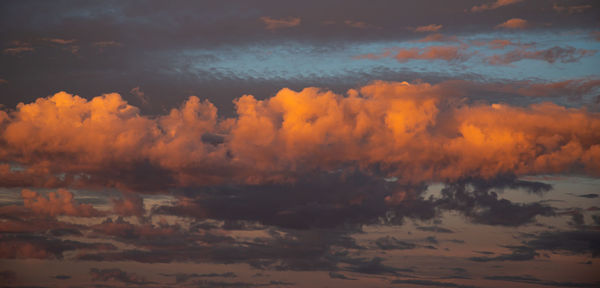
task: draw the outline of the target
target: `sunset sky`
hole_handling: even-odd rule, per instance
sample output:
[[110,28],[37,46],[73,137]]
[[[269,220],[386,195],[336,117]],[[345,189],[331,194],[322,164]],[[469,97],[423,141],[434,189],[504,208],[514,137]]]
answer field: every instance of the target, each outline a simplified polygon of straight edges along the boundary
[[591,0],[247,1],[36,1],[0,1],[0,287],[580,287],[600,287],[600,2]]

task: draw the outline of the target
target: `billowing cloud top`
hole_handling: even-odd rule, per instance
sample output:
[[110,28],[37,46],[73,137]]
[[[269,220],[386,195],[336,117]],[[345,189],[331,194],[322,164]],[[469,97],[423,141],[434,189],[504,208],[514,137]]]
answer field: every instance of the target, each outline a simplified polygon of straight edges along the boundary
[[2,112],[1,121],[2,159],[13,164],[2,173],[2,181],[7,183],[20,175],[41,175],[57,180],[36,184],[42,186],[60,182],[67,185],[102,184],[134,189],[149,186],[140,181],[151,173],[160,178],[161,188],[214,184],[232,180],[239,183],[291,181],[300,174],[316,170],[327,171],[350,168],[389,177],[394,176],[407,183],[453,180],[469,177],[493,177],[500,174],[586,173],[600,175],[600,115],[583,109],[566,108],[550,103],[538,104],[523,108],[500,104],[463,104],[459,92],[447,85],[438,84],[397,82],[376,82],[350,91],[345,96],[317,88],[306,88],[298,92],[283,88],[273,97],[258,101],[253,95],[245,95],[235,100],[237,116],[230,118],[219,118],[215,106],[192,95],[182,106],[165,115],[154,117],[140,115],[139,109],[126,103],[118,94],[108,94],[88,100],[63,92],[25,104],[19,104],[14,111]]

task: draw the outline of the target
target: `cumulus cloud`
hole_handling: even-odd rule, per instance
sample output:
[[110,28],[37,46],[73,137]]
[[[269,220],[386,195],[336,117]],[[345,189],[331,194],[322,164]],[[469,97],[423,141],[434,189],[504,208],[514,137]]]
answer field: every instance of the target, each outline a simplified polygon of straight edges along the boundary
[[291,17],[278,19],[264,16],[259,19],[264,23],[266,30],[274,31],[278,29],[295,27],[300,25],[301,21],[302,20],[298,17]]
[[512,18],[502,23],[497,25],[496,28],[516,29],[523,29],[529,26],[528,21],[523,19],[517,18]]
[[97,210],[90,204],[79,204],[74,202],[72,193],[64,189],[59,189],[55,192],[48,193],[48,199],[34,191],[27,189],[23,189],[21,193],[25,207],[30,209],[35,213],[51,216],[57,216],[62,215],[84,217],[94,217],[103,215],[103,212]]
[[496,9],[505,6],[521,2],[524,0],[496,0],[495,2],[489,3],[474,6],[469,10],[472,12],[481,12],[483,11]]
[[[126,103],[118,94],[108,94],[88,100],[62,92],[29,104],[19,104],[15,110],[0,115],[1,158],[5,160],[5,172],[0,182],[6,182],[17,172],[13,165],[29,168],[44,163],[39,173],[62,179],[72,186],[91,185],[112,186],[132,190],[219,184],[224,182],[251,183],[291,181],[307,171],[330,171],[350,165],[363,171],[375,172],[383,176],[397,176],[402,183],[451,180],[470,176],[493,177],[503,173],[529,174],[583,172],[598,176],[600,151],[600,120],[597,113],[545,103],[526,107],[516,107],[500,104],[459,105],[460,92],[441,84],[394,82],[376,82],[351,91],[345,96],[315,88],[307,88],[298,92],[284,88],[271,98],[260,100],[251,95],[245,95],[235,100],[237,117],[218,120],[215,105],[192,96],[180,107],[163,116],[149,117],[140,115],[139,109]],[[442,54],[449,59],[459,57],[452,53]]]
[[136,216],[140,217],[145,215],[145,210],[143,202],[143,198],[136,194],[131,193],[127,193],[124,197],[116,199],[112,199],[113,209],[116,214],[122,216]]

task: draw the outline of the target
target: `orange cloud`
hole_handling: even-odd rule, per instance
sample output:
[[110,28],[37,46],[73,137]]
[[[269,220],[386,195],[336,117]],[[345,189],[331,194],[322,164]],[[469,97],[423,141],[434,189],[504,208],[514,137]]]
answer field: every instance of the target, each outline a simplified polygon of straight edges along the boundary
[[496,0],[495,2],[491,3],[474,6],[469,10],[472,12],[481,12],[483,11],[496,9],[505,6],[521,2],[524,0]]
[[291,17],[279,19],[276,19],[268,17],[261,17],[260,20],[264,23],[267,30],[269,30],[273,31],[278,29],[294,27],[300,25],[301,21],[301,19],[297,17]]
[[43,38],[42,40],[57,44],[65,45],[74,43],[77,40],[73,39],[69,39],[53,38]]
[[[19,104],[16,110],[0,116],[0,154],[4,163],[17,163],[23,168],[45,163],[44,173],[70,180],[62,185],[97,185],[139,190],[213,184],[226,182],[253,183],[276,181],[291,181],[299,175],[315,170],[328,171],[350,167],[388,177],[395,176],[402,182],[443,181],[472,176],[490,177],[506,173],[521,175],[563,173],[587,173],[600,176],[600,114],[551,104],[540,104],[527,107],[514,107],[506,105],[473,105],[459,104],[463,93],[455,87],[443,84],[392,82],[375,82],[342,95],[316,88],[307,88],[298,92],[283,88],[273,97],[258,101],[253,95],[245,95],[235,100],[237,117],[219,120],[216,108],[211,103],[192,96],[180,107],[165,115],[153,117],[141,116],[137,108],[128,104],[117,94],[108,94],[88,100],[62,92],[29,104]],[[87,206],[71,204],[72,195],[65,191],[47,199],[31,192],[24,192],[30,206],[50,215],[94,215]],[[140,202],[120,200],[115,203],[115,210],[124,215],[139,215]],[[446,53],[416,51],[417,57],[451,59],[457,57],[453,49]],[[535,94],[547,87],[532,87],[521,94]],[[579,83],[557,83],[570,89]],[[40,208],[37,202],[50,203],[49,208]],[[5,175],[0,173],[0,183],[6,182]],[[10,164],[5,174],[15,172]]]
[[35,50],[33,47],[27,46],[21,46],[23,47],[19,47],[5,48],[3,51],[4,54],[12,55],[16,55],[25,52],[31,52]]
[[145,213],[145,211],[142,198],[135,194],[128,193],[125,197],[117,199],[112,200],[114,212],[118,215],[123,216],[143,216]]
[[397,53],[394,58],[400,62],[405,62],[413,59],[428,60],[435,60],[456,61],[464,61],[469,59],[472,54],[463,52],[465,47],[457,46],[428,46],[430,47],[421,48],[399,49]]
[[73,194],[65,189],[59,189],[55,192],[48,193],[48,198],[38,194],[37,192],[27,189],[23,189],[21,193],[24,202],[24,206],[39,214],[51,216],[58,216],[62,215],[84,217],[94,217],[103,215],[103,213],[93,208],[92,204],[79,204],[73,201]]
[[430,46],[423,48],[404,48],[388,49],[382,53],[376,54],[371,53],[362,55],[355,56],[354,59],[368,59],[375,60],[383,58],[392,57],[401,62],[406,62],[412,60],[442,60],[450,62],[465,61],[469,59],[474,53],[469,53],[465,52],[467,45],[455,46],[443,46]]
[[415,32],[436,32],[442,28],[443,26],[444,25],[429,24],[431,25],[421,26],[420,26],[414,29]]
[[364,29],[372,27],[372,26],[364,22],[360,21],[355,21],[347,20],[343,22],[348,26],[353,28]]
[[518,18],[512,18],[502,23],[497,25],[496,28],[516,29],[523,29],[527,27],[528,27],[528,21]]
[[425,37],[418,40],[415,41],[417,42],[460,42],[460,40],[455,36],[448,36],[438,33],[434,34],[431,34]]

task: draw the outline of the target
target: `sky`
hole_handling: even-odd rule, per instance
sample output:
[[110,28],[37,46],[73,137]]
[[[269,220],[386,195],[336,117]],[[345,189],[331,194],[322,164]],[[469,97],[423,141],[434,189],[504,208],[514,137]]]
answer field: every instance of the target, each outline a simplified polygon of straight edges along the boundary
[[600,67],[600,4],[592,0],[250,1],[21,1],[0,1],[0,287],[600,287]]

